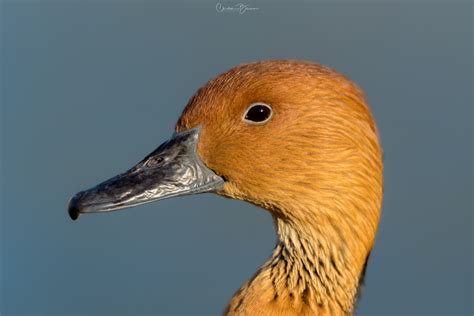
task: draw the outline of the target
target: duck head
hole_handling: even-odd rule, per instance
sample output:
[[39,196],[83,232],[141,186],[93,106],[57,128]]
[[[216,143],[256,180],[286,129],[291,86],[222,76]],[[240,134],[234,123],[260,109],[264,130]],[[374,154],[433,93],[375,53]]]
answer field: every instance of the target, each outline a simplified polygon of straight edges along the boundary
[[356,85],[342,75],[324,66],[302,61],[281,60],[251,63],[238,66],[218,76],[199,89],[189,101],[177,123],[174,136],[130,170],[91,189],[79,193],[70,201],[69,212],[73,220],[80,213],[108,211],[184,194],[212,192],[231,198],[244,200],[265,208],[272,213],[277,231],[278,241],[274,254],[253,279],[244,285],[231,302],[227,310],[228,314],[256,314],[259,308],[290,314],[313,314],[315,310],[326,311],[333,315],[352,312],[357,291],[369,253],[372,248],[379,219],[382,196],[382,154],[376,127],[362,92]]

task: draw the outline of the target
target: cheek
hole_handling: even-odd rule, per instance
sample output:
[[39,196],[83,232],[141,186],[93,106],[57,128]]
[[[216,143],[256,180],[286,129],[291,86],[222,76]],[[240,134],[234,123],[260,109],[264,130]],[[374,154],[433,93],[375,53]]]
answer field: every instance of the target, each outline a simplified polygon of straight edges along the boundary
[[198,147],[198,152],[205,165],[232,184],[224,188],[224,194],[233,197],[254,195],[257,191],[260,196],[267,196],[266,192],[270,192],[276,189],[281,182],[292,182],[292,174],[298,178],[298,173],[303,167],[299,158],[285,136],[278,133],[269,133],[270,126],[247,127],[232,131],[224,130],[219,132],[203,130]]
[[216,149],[216,155],[213,155],[209,162],[211,168],[226,179],[232,185],[225,189],[231,196],[240,195],[250,196],[253,193],[268,190],[275,182],[274,156],[269,152],[260,146],[233,146],[236,144],[226,144]]

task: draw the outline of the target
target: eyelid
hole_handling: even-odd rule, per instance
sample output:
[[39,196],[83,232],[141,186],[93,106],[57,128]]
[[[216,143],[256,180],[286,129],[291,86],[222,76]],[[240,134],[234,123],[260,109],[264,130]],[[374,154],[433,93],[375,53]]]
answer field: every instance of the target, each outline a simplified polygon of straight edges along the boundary
[[[243,114],[241,119],[248,124],[259,125],[263,124],[269,121],[273,116],[273,108],[269,104],[262,102],[254,102],[247,107]],[[249,110],[256,105],[261,105],[266,107],[270,109],[270,113],[269,117],[264,120],[260,122],[257,122],[246,119],[246,116]]]

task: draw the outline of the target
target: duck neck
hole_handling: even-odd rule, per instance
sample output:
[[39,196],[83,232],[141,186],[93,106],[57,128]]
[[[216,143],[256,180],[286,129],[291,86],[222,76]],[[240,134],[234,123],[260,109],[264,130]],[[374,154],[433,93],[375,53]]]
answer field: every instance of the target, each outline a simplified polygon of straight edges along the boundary
[[368,252],[364,254],[362,258],[357,258],[351,248],[363,245],[350,245],[348,236],[341,231],[337,225],[331,225],[327,219],[319,219],[321,224],[310,226],[299,223],[286,218],[275,217],[275,223],[278,239],[277,245],[270,260],[266,265],[266,269],[270,269],[272,278],[275,283],[275,295],[295,299],[299,298],[303,304],[311,305],[312,309],[326,312],[331,315],[352,314],[358,290],[368,256]]
[[278,239],[275,249],[271,257],[259,270],[254,277],[243,286],[234,297],[227,310],[227,315],[246,315],[246,310],[254,311],[258,310],[258,306],[262,306],[262,315],[266,315],[268,311],[272,311],[273,315],[349,315],[353,313],[359,285],[363,276],[370,249],[357,242],[357,236],[349,236],[341,231],[337,225],[332,225],[328,219],[315,219],[311,222],[318,225],[303,225],[291,219],[274,216],[274,220]]

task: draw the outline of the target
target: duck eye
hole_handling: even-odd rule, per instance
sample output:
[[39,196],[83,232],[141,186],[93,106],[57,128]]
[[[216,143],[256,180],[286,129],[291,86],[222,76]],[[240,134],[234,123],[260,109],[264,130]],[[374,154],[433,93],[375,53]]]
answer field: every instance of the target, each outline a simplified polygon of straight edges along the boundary
[[244,121],[255,124],[255,123],[259,124],[264,123],[270,119],[272,115],[272,108],[268,105],[261,103],[255,103],[257,104],[252,104],[247,110],[245,113],[244,117]]

